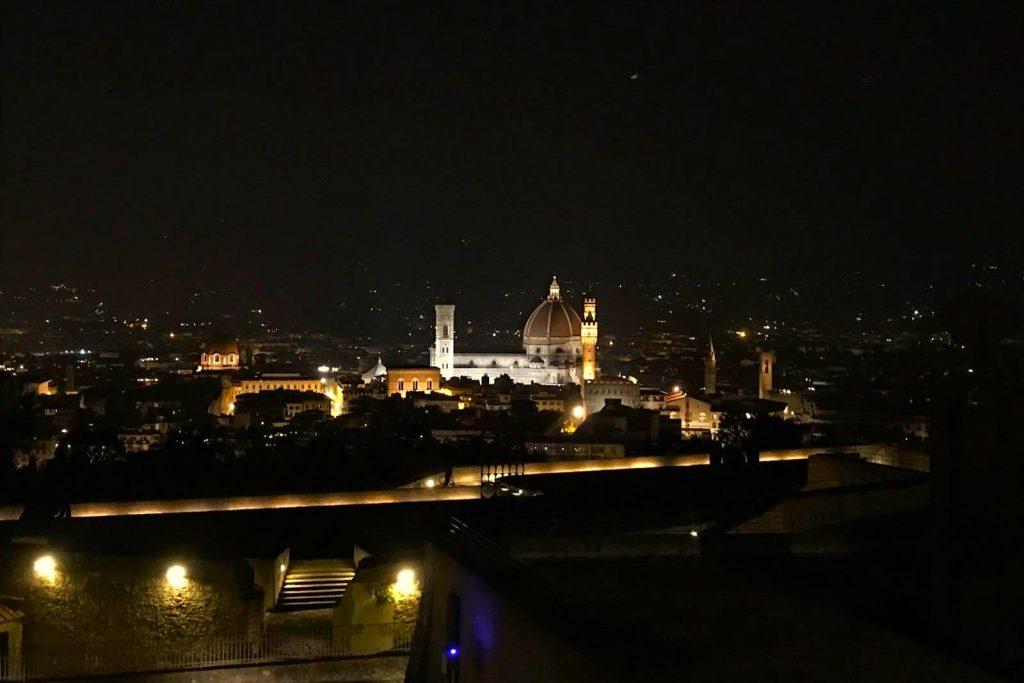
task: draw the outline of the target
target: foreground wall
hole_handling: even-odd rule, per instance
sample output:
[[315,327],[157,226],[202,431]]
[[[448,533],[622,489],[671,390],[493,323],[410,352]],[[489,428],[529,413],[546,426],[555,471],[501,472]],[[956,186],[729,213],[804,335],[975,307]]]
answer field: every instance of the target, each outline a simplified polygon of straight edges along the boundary
[[[0,553],[0,595],[17,603],[21,617],[24,661],[30,676],[80,670],[82,661],[107,662],[111,670],[118,670],[118,661],[135,666],[146,651],[183,651],[196,641],[224,636],[238,636],[257,626],[261,604],[259,594],[253,587],[251,571],[244,563],[214,562],[185,562],[188,578],[182,587],[172,587],[164,576],[173,559],[71,554],[35,548],[17,548]],[[56,570],[49,576],[35,572],[34,561],[45,553],[55,558]]]
[[421,616],[426,627],[418,631],[414,651],[419,650],[423,656],[410,671],[409,681],[416,683],[442,683],[447,680],[442,670],[448,647],[447,637],[451,627],[447,623],[448,595],[458,595],[461,612],[458,628],[461,640],[458,661],[460,682],[521,683],[525,681],[547,681],[599,683],[610,679],[592,665],[586,658],[531,617],[493,586],[441,550],[431,546],[428,550],[427,567],[429,599],[425,598],[422,606],[430,612]]

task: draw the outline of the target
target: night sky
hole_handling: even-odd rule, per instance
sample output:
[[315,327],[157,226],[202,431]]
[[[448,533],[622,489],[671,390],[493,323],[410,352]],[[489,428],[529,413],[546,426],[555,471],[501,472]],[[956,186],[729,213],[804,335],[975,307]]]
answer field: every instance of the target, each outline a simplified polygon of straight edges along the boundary
[[489,292],[544,282],[550,274],[613,281],[675,269],[695,273],[833,276],[851,268],[926,278],[980,259],[1010,264],[1024,253],[1020,184],[1022,70],[1019,3],[979,10],[973,3],[755,3],[749,2],[575,3],[279,2],[32,2],[2,4],[2,179],[0,284],[65,282],[175,303],[192,291],[229,286],[285,306],[290,299],[330,299],[379,279],[472,283]]

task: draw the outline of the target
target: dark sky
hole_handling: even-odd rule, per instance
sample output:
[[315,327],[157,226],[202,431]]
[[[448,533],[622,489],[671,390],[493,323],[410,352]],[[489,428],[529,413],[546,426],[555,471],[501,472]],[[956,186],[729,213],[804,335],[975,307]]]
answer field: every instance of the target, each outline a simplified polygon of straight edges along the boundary
[[271,299],[330,296],[376,278],[479,282],[498,291],[559,272],[571,277],[612,280],[673,269],[697,273],[810,273],[826,281],[839,269],[897,270],[925,278],[976,259],[1017,260],[1024,251],[1020,188],[1022,71],[1019,4],[930,3],[570,2],[519,3],[339,2],[32,2],[2,5],[2,181],[0,282],[70,282],[173,299],[194,290],[231,285]]

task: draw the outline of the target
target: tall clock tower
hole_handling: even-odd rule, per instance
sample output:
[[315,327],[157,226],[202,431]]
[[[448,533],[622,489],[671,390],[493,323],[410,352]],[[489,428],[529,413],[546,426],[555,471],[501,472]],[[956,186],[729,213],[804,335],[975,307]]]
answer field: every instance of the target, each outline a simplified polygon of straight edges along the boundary
[[582,353],[582,380],[595,380],[597,373],[597,351],[598,329],[595,298],[584,298],[584,304],[581,331]]

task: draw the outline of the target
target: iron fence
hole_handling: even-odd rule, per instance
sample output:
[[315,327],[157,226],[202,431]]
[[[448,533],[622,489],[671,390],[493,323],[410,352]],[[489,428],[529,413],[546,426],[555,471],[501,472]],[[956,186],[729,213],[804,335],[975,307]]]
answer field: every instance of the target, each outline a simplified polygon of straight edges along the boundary
[[44,643],[27,642],[24,648],[14,649],[0,658],[0,681],[23,681],[68,676],[106,675],[160,671],[171,671],[295,662],[373,655],[409,653],[414,625],[388,623],[307,629],[290,629],[275,633],[260,633],[190,640],[150,643],[134,641],[99,641],[55,649]]

